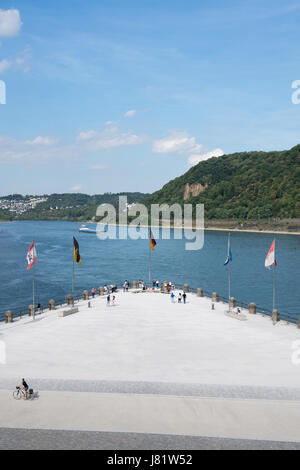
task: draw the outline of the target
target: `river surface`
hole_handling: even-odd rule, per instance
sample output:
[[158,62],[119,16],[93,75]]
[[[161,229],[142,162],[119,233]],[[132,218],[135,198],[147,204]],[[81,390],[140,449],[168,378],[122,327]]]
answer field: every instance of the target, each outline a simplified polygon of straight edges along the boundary
[[[107,283],[116,283],[120,285],[126,279],[148,281],[149,242],[145,240],[120,239],[112,240],[99,240],[95,234],[78,233],[80,223],[62,222],[16,222],[12,223],[0,223],[0,252],[1,256],[0,279],[0,320],[8,309],[15,313],[32,303],[32,271],[27,272],[26,254],[31,242],[35,241],[38,259],[35,270],[37,300],[43,305],[47,305],[51,298],[61,302],[72,290],[73,235],[78,239],[83,265],[75,265],[75,294],[81,294],[84,289],[96,288]],[[170,240],[163,240],[158,237],[155,251],[151,256],[151,266],[152,278],[161,281],[170,280],[180,285],[186,283],[195,288],[200,287],[210,292],[217,291],[221,296],[228,297],[228,273],[224,263],[227,253],[228,236],[226,232],[214,231],[205,232],[203,249],[196,251],[185,251],[186,240],[174,239],[173,229]],[[259,306],[272,310],[273,271],[264,267],[265,258],[273,239],[273,235],[260,233],[231,233],[232,261],[231,268],[231,294],[244,303],[254,302]],[[300,317],[300,236],[288,235],[276,235],[278,267],[276,271],[277,298],[276,306],[284,316],[288,314],[295,319]],[[127,228],[121,228],[123,235]]]

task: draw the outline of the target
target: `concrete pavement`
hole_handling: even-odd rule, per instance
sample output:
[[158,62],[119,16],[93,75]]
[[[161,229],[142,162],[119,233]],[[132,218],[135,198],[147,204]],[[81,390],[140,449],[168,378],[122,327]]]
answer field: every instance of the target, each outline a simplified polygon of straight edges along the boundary
[[6,429],[0,428],[0,450],[107,450],[129,451],[133,450],[137,451],[141,450],[158,451],[181,450],[179,451],[192,450],[300,450],[300,443],[290,442],[259,441],[255,440],[240,440],[189,436],[125,433],[92,432],[72,431],[50,430]]
[[0,391],[0,428],[6,428],[110,432],[176,435],[216,437],[220,438],[246,440],[293,441],[300,442],[300,403],[296,401],[250,400],[215,398],[185,397],[176,397],[153,395],[107,394],[64,392],[42,392],[39,399],[32,401],[15,401],[10,392]]

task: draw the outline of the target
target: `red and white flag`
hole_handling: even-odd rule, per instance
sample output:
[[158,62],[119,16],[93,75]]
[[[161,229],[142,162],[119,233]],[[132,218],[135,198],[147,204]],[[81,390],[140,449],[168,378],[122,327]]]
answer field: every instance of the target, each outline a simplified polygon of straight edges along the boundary
[[37,262],[37,255],[34,243],[33,241],[27,253],[26,259],[27,259],[28,264],[27,271],[29,271],[33,265]]
[[265,267],[268,268],[272,266],[272,265],[277,266],[277,263],[275,255],[275,240],[274,240],[267,255],[265,262]]

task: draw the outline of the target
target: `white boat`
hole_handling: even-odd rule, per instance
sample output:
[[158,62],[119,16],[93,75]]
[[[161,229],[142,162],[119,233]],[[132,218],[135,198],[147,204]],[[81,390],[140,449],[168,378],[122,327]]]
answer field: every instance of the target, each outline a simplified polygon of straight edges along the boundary
[[79,232],[84,233],[92,233],[90,234],[102,233],[106,232],[106,229],[104,225],[98,226],[97,225],[97,229],[92,228],[85,226],[87,225],[83,225],[79,228]]

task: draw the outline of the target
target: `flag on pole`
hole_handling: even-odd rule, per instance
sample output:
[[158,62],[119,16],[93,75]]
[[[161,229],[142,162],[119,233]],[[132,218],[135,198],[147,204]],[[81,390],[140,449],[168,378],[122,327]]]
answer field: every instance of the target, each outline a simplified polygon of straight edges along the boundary
[[231,261],[232,263],[232,256],[230,240],[230,236],[229,234],[228,241],[228,254],[224,264],[224,266],[227,266]]
[[153,251],[154,251],[157,244],[155,239],[154,238],[151,229],[150,232],[150,247],[152,250]]
[[267,255],[265,262],[265,266],[266,268],[270,268],[273,264],[276,268],[277,264],[275,253],[275,240],[274,240]]
[[28,264],[27,270],[28,272],[35,263],[36,265],[37,259],[37,255],[35,245],[33,241],[27,253],[26,259]]
[[80,254],[79,245],[78,241],[73,236],[73,246],[74,244],[73,257],[74,261],[79,264],[83,264],[82,263]]

